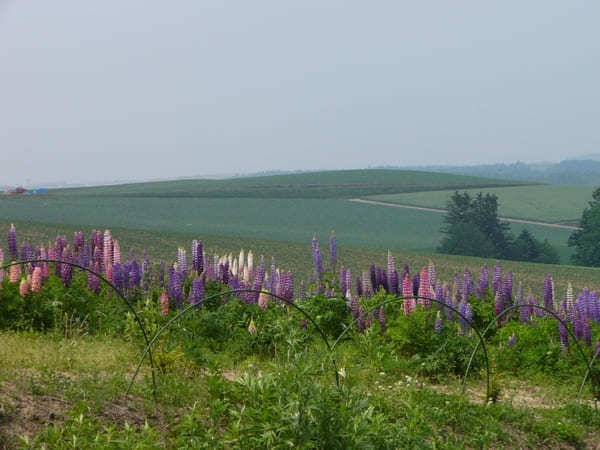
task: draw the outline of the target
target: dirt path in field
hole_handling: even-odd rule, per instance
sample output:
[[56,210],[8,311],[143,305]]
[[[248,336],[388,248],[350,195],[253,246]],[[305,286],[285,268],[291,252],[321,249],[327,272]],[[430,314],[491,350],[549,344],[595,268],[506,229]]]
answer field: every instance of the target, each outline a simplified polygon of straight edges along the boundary
[[[400,208],[442,213],[446,214],[447,210],[439,208],[426,207],[410,205],[381,201],[361,199],[359,198],[348,199],[353,202]],[[528,224],[564,229],[575,230],[579,230],[580,228],[576,226],[557,223],[546,222],[522,219],[503,217],[499,217],[500,220],[511,222]]]

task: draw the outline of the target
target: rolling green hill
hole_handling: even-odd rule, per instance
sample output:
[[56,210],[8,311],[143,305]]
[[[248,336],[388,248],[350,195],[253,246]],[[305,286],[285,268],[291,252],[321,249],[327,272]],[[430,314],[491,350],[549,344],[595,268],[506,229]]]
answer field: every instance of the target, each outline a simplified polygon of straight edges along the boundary
[[[554,222],[577,221],[581,216],[583,210],[591,199],[594,186],[584,185],[533,185],[527,186],[467,189],[465,190],[473,196],[479,192],[497,194],[499,201],[499,214],[505,217],[518,218],[548,222]],[[375,200],[417,206],[445,208],[448,201],[455,190],[439,190],[441,191],[400,194],[380,195],[369,197]]]
[[52,190],[53,195],[140,197],[199,197],[222,198],[226,197],[251,198],[344,198],[385,193],[410,192],[443,189],[462,189],[470,187],[489,187],[522,184],[518,182],[460,175],[413,171],[389,170],[343,170],[266,176],[215,180],[202,179],[155,182],[83,188]]

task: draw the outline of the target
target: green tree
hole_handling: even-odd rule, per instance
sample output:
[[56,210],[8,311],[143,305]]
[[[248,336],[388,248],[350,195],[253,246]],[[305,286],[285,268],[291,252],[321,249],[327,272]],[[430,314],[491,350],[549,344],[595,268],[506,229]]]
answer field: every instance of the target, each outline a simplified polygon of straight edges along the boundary
[[569,238],[568,243],[569,247],[575,247],[575,253],[572,257],[572,261],[578,265],[584,265],[596,267],[600,267],[600,188],[597,188],[594,192],[588,207],[584,210],[579,223],[580,230],[574,231]]
[[512,251],[512,239],[509,224],[498,219],[498,200],[496,195],[478,193],[473,199],[466,191],[462,194],[456,191],[447,203],[448,212],[445,218],[445,224],[441,231],[446,234],[438,250],[443,253],[462,254],[476,256],[488,256],[502,258],[510,258]]
[[516,239],[513,246],[513,251],[514,259],[550,264],[559,264],[559,255],[547,240],[541,242],[534,237],[528,230],[524,229]]

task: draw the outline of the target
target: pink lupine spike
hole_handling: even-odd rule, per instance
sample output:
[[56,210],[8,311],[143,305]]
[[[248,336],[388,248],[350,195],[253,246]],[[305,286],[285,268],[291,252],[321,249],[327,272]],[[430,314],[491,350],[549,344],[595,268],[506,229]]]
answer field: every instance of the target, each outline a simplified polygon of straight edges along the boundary
[[42,283],[42,276],[43,278],[42,270],[40,266],[36,266],[33,272],[32,278],[31,287],[32,292],[36,292],[34,293],[40,292]]
[[24,297],[28,294],[29,290],[29,284],[26,279],[22,279],[20,283],[19,290],[20,295],[23,297]]
[[21,274],[20,266],[16,264],[10,267],[9,274],[9,280],[11,283],[15,283],[19,281]]

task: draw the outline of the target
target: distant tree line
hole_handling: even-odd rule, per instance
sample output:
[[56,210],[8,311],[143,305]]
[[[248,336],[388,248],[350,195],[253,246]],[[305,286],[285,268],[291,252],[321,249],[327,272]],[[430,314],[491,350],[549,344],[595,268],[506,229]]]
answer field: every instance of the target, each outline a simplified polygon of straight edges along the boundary
[[508,222],[500,221],[498,217],[498,199],[497,195],[479,193],[472,198],[467,192],[461,193],[456,191],[447,203],[447,213],[442,231],[445,235],[438,249],[442,253],[467,255],[553,264],[559,263],[559,257],[557,252],[547,240],[541,241],[535,238],[532,233],[525,229],[515,238]]
[[569,247],[575,247],[575,252],[571,260],[576,264],[596,267],[600,267],[600,188],[597,188],[592,195],[592,201],[589,202],[589,206],[583,211],[579,224],[580,229],[573,232],[569,238],[568,243]]

